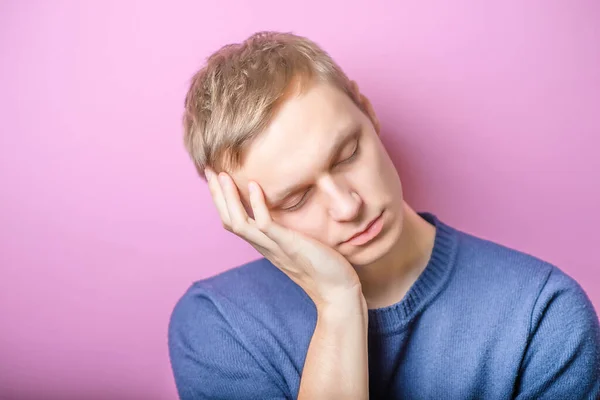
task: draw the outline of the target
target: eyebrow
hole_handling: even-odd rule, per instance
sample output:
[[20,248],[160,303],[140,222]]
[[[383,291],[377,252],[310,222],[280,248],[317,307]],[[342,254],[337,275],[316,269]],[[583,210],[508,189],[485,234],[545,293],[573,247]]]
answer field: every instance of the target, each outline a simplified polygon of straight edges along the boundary
[[[355,122],[342,129],[336,137],[331,147],[330,154],[327,160],[327,165],[330,166],[345,146],[347,144],[352,140],[357,138],[360,131],[360,125]],[[273,196],[269,203],[273,206],[277,206],[292,195],[300,193],[308,188],[306,185],[292,185]]]

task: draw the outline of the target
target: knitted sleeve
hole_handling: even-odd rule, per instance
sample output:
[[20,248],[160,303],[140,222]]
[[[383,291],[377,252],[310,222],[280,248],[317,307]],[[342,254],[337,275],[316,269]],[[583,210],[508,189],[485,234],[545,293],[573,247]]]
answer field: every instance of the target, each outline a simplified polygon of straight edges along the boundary
[[581,399],[592,400],[600,399],[600,331],[598,318],[589,299],[577,282],[555,267],[539,295],[531,317],[529,343],[521,367],[516,399],[568,399],[577,400]]
[[184,400],[217,399],[227,400],[254,399],[258,400],[285,399],[284,388],[264,371],[258,362],[246,348],[228,321],[208,297],[197,295],[184,297],[177,304],[172,314],[169,326],[169,354],[177,388],[180,398]]

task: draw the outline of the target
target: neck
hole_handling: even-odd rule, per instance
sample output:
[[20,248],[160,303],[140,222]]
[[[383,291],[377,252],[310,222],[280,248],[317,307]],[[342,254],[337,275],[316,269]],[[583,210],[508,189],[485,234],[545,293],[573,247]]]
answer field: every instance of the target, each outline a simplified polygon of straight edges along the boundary
[[399,302],[414,283],[428,264],[433,248],[436,232],[436,228],[417,214],[414,210],[404,203],[403,212],[403,225],[399,240],[394,247],[387,255],[370,265],[356,269],[361,282],[363,292],[369,309],[382,308]]

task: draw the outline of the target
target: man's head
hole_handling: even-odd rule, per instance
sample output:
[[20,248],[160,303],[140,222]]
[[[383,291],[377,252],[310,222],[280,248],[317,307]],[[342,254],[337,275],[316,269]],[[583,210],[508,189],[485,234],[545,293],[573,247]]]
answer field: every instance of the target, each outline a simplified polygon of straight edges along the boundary
[[[237,184],[243,201],[248,199],[247,183],[252,179],[262,187],[273,219],[285,226],[303,233],[333,247],[355,265],[371,264],[389,252],[399,238],[402,229],[403,213],[402,189],[397,173],[379,138],[379,123],[369,101],[347,77],[329,55],[308,39],[291,34],[273,33],[258,33],[241,44],[225,46],[209,58],[206,66],[195,75],[185,101],[185,143],[200,175],[208,167],[229,173]],[[348,242],[352,236],[362,231],[375,219],[382,230],[373,240],[363,244],[366,235]]]

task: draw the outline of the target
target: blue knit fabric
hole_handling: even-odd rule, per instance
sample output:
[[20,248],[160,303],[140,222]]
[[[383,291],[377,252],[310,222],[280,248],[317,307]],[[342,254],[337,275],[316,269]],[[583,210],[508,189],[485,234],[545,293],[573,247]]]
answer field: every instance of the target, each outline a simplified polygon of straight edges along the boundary
[[[369,359],[370,399],[597,399],[600,392],[600,330],[597,316],[590,301],[580,286],[558,268],[531,256],[456,230],[440,221],[434,215],[423,213],[423,217],[436,226],[437,230],[433,254],[426,268],[401,302],[385,308],[369,310]],[[182,399],[295,399],[298,393],[303,365],[316,322],[316,309],[306,293],[269,262],[261,259],[193,284],[176,305],[169,325],[169,350],[177,388]]]

